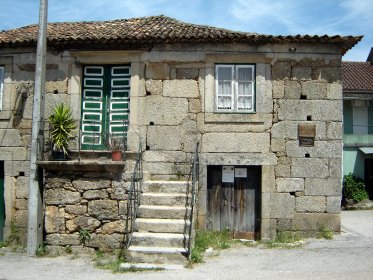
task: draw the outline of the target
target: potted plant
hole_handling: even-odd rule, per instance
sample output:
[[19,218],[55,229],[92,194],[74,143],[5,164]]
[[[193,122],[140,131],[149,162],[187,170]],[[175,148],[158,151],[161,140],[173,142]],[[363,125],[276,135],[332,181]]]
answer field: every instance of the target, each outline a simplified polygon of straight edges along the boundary
[[49,118],[50,128],[50,140],[53,146],[53,151],[55,159],[61,160],[65,159],[68,152],[68,145],[70,140],[71,134],[77,127],[76,123],[72,116],[72,112],[70,107],[62,103],[55,106],[52,114]]
[[118,137],[114,135],[110,135],[108,143],[108,146],[112,153],[112,160],[115,161],[121,161],[122,159],[122,151],[124,147],[124,138],[122,137]]

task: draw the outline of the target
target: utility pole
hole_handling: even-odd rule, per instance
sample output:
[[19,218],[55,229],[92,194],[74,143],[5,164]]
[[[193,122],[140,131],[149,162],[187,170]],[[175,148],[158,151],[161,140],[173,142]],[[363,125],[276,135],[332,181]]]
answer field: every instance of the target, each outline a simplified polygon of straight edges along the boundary
[[44,122],[44,115],[45,81],[46,50],[47,32],[47,0],[40,0],[39,23],[36,60],[34,93],[33,104],[31,145],[30,158],[29,200],[28,201],[28,223],[27,246],[27,254],[35,257],[37,249],[43,244],[43,218],[41,192],[40,184],[42,179],[39,175],[39,169],[36,162],[40,157],[43,146]]

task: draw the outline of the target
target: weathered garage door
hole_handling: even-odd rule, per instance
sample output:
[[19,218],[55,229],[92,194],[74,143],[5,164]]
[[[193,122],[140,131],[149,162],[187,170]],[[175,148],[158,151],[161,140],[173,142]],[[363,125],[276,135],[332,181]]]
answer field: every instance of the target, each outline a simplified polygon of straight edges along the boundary
[[207,226],[209,230],[228,230],[234,233],[236,238],[254,239],[259,234],[260,216],[260,190],[261,166],[208,166],[208,177],[207,212]]

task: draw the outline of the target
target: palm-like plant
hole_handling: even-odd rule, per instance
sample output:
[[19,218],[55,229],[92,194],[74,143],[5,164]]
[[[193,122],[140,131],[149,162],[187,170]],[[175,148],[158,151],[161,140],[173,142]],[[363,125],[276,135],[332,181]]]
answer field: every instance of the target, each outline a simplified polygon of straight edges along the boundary
[[62,103],[55,106],[54,110],[52,115],[50,115],[49,120],[51,127],[51,134],[50,139],[53,143],[53,148],[57,151],[63,152],[66,156],[68,147],[69,137],[71,137],[71,132],[77,128],[75,121],[72,116],[71,108]]

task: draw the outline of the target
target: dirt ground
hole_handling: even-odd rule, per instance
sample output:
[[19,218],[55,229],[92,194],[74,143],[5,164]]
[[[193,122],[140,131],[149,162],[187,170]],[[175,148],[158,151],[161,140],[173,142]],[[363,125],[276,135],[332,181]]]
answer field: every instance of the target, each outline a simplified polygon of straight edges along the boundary
[[89,258],[66,256],[51,258],[47,257],[37,258],[18,253],[2,252],[0,258],[0,280],[24,279],[85,279],[89,280],[102,279],[108,280],[115,279],[150,279],[154,280],[161,279],[373,279],[373,209],[363,211],[343,211],[342,216],[342,234],[334,236],[333,240],[310,239],[303,247],[288,249],[265,249],[254,247],[247,247],[233,248],[223,251],[217,256],[207,258],[205,263],[196,266],[192,269],[115,274],[110,271],[95,268],[93,261]]

